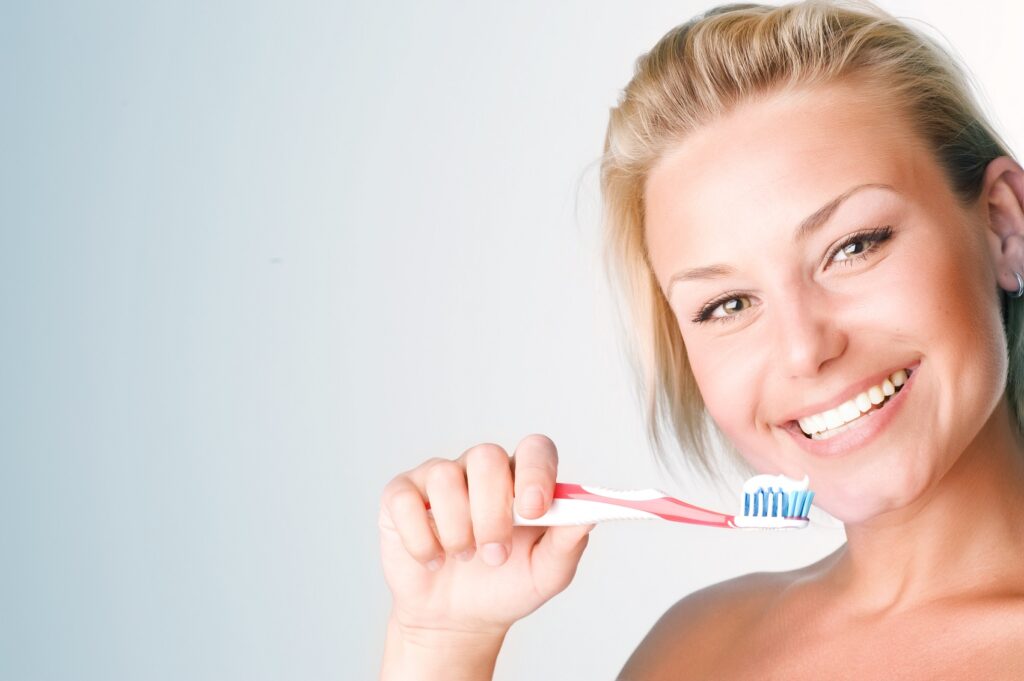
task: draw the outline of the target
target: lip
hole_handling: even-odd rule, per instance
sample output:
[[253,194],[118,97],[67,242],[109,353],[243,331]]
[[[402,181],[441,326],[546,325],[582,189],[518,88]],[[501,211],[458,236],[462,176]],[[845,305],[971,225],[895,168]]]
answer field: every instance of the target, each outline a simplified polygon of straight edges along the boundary
[[784,427],[802,449],[813,455],[823,457],[836,457],[860,448],[874,440],[899,413],[916,383],[920,361],[908,367],[913,370],[910,376],[898,392],[888,399],[883,408],[860,417],[860,423],[838,435],[825,440],[816,440],[806,437],[795,421],[787,423]]
[[854,398],[859,394],[866,391],[872,386],[881,384],[885,379],[901,369],[907,369],[914,372],[920,364],[920,359],[912,364],[900,366],[864,379],[850,386],[838,395],[828,400],[811,405],[800,413],[791,415],[779,421],[785,427],[792,425],[798,425],[797,421],[808,416],[821,413],[830,409],[836,409],[842,404]]

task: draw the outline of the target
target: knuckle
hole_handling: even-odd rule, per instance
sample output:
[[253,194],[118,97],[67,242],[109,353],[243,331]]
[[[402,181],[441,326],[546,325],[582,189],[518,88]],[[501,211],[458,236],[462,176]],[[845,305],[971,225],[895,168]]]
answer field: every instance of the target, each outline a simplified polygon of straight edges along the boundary
[[385,496],[383,502],[390,510],[400,512],[417,506],[422,504],[422,497],[411,486],[396,486],[390,493]]
[[447,459],[441,459],[432,465],[426,472],[426,481],[428,486],[435,487],[439,486],[446,487],[459,482],[463,476],[462,468],[455,462]]
[[385,505],[394,493],[400,483],[398,479],[402,476],[395,476],[388,481],[382,488],[380,494],[380,499],[381,505]]
[[543,434],[537,433],[527,435],[527,436],[522,439],[521,444],[526,444],[536,448],[554,451],[556,450],[555,444],[551,438]]
[[391,501],[397,493],[409,484],[404,474],[399,474],[394,477],[385,484],[380,495],[382,505],[389,505]]
[[430,457],[421,463],[417,468],[423,472],[427,473],[437,466],[448,460],[441,457]]
[[492,466],[497,464],[508,465],[508,454],[503,448],[496,444],[490,443],[483,443],[475,446],[466,451],[465,457],[467,465],[480,466]]
[[534,434],[524,437],[517,447],[514,458],[517,467],[521,465],[550,470],[556,470],[558,465],[558,458],[557,449],[551,439],[542,434]]

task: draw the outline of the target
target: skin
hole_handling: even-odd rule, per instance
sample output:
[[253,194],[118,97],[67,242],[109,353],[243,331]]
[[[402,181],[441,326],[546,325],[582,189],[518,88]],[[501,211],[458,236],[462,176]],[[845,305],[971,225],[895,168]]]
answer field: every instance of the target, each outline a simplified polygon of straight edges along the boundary
[[511,454],[495,443],[476,444],[454,460],[435,457],[395,476],[383,489],[379,519],[382,568],[394,601],[387,628],[380,679],[466,681],[490,679],[508,628],[566,588],[573,578],[594,525],[552,526],[513,526],[512,503],[524,518],[538,518],[551,507],[557,476],[558,456],[554,441],[542,434],[532,434],[522,439]]
[[[1024,670],[1024,452],[1005,395],[1008,361],[997,290],[1017,291],[1013,270],[1024,273],[1024,171],[1006,156],[988,164],[980,197],[972,206],[960,206],[933,154],[877,91],[864,84],[849,82],[750,101],[685,138],[662,157],[649,174],[645,192],[647,238],[653,270],[674,312],[699,387],[711,416],[756,470],[810,478],[816,504],[846,523],[847,543],[821,562],[793,572],[752,574],[690,595],[665,613],[626,664],[620,679],[752,678],[1023,678]],[[876,439],[845,455],[825,459],[805,452],[780,423],[867,377],[921,360],[915,384],[897,416]],[[897,191],[865,190],[850,196],[806,242],[794,243],[795,225],[840,193],[862,183],[885,183]],[[876,245],[862,241],[848,250],[849,262],[831,254],[850,234],[890,224],[892,237]],[[668,283],[675,272],[715,263],[730,264],[736,273],[720,279]],[[692,321],[700,307],[726,293],[737,298],[712,314],[729,318],[698,324]]]

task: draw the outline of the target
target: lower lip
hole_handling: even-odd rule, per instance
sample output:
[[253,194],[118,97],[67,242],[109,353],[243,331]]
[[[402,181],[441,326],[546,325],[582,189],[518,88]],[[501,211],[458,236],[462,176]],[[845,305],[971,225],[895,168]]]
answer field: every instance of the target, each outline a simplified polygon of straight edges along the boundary
[[844,432],[824,440],[816,440],[805,436],[797,423],[793,423],[786,428],[799,446],[809,453],[821,457],[837,457],[863,447],[872,442],[895,417],[900,411],[915,383],[916,378],[920,370],[920,362],[915,366],[911,366],[912,373],[899,391],[890,398],[881,409],[860,417],[859,422]]

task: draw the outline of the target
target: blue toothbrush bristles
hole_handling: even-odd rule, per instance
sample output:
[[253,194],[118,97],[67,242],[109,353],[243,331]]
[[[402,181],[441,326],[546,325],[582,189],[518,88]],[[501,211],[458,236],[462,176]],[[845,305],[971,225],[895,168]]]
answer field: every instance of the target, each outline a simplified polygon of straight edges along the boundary
[[790,518],[807,518],[815,492],[808,490],[788,493],[783,490],[772,487],[758,489],[753,493],[744,493],[744,499],[743,512],[744,516],[776,517]]

